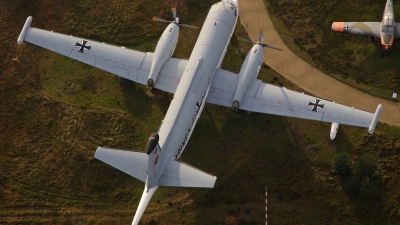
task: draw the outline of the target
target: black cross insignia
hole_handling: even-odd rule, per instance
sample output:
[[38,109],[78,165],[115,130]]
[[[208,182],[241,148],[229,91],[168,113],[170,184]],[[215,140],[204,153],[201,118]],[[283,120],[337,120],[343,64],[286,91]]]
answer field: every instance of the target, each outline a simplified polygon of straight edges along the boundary
[[344,30],[347,31],[349,31],[351,27],[349,25],[345,25],[347,26],[344,26]]
[[321,109],[323,109],[324,105],[325,104],[318,104],[323,100],[317,99],[313,100],[315,101],[310,101],[308,105],[308,106],[312,106],[312,107],[311,111],[318,112],[318,108]]
[[84,50],[87,50],[89,52],[91,48],[91,45],[86,44],[89,42],[85,40],[82,40],[81,43],[77,42],[75,46],[77,48],[79,48],[78,52],[84,53]]

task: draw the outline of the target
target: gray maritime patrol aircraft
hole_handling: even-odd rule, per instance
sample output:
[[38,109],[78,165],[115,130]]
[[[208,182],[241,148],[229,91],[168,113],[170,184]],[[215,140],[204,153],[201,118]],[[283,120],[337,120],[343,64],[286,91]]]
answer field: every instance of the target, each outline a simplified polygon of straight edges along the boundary
[[400,23],[395,23],[394,19],[393,0],[387,0],[383,16],[382,22],[333,22],[331,29],[335,31],[357,34],[372,36],[381,40],[381,44],[385,53],[388,54],[391,47],[392,47],[394,39],[399,38],[400,36]]
[[[216,181],[216,177],[184,163],[179,160],[192,133],[205,104],[209,103],[242,110],[329,122],[339,125],[339,123],[369,128],[369,134],[374,132],[382,108],[379,104],[374,114],[325,100],[264,83],[257,79],[264,54],[264,47],[278,49],[263,43],[261,31],[259,38],[248,54],[238,75],[220,68],[227,50],[227,47],[234,31],[239,14],[238,0],[223,0],[212,5],[189,59],[170,58],[176,46],[179,33],[179,26],[190,26],[180,24],[174,11],[174,19],[165,30],[160,39],[154,52],[141,52],[90,40],[30,27],[33,17],[28,18],[17,41],[19,45],[25,41],[112,73],[129,80],[174,94],[172,101],[157,133],[152,134],[148,140],[146,152],[121,150],[99,147],[95,154],[96,158],[146,183],[145,187],[132,224],[138,224],[152,196],[159,186],[190,187],[212,188]],[[156,21],[166,22],[156,17]]]

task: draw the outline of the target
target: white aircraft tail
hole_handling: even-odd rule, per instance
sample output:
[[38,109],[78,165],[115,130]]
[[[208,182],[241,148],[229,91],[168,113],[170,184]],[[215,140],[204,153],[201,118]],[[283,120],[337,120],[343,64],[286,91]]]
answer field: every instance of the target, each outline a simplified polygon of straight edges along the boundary
[[[96,158],[112,166],[117,169],[126,173],[146,183],[142,196],[133,221],[132,225],[138,224],[151,198],[159,186],[188,187],[195,187],[210,188],[214,187],[216,177],[180,161],[172,157],[170,158],[166,158],[158,144],[158,134],[157,136],[153,134],[150,138],[148,144],[148,152],[141,152],[121,150],[98,147],[94,156]],[[165,169],[160,167],[166,164]]]
[[[152,165],[157,158],[154,153],[148,155],[144,152],[121,150],[108,148],[98,147],[94,157],[110,165],[117,169],[130,175],[143,182],[146,182],[149,173],[147,169],[153,170],[154,166],[148,166],[150,161]],[[216,181],[216,177],[190,165],[173,158],[170,158],[168,164],[162,174],[157,186],[186,187],[190,187],[213,188]],[[158,165],[161,159],[158,157]]]

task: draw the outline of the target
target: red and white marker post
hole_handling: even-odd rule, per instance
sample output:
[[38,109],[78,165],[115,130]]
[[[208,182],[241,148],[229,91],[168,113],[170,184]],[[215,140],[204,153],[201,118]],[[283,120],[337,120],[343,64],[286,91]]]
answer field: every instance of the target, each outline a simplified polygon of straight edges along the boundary
[[267,195],[267,188],[266,186],[265,193],[265,225],[269,224],[268,223],[268,210]]

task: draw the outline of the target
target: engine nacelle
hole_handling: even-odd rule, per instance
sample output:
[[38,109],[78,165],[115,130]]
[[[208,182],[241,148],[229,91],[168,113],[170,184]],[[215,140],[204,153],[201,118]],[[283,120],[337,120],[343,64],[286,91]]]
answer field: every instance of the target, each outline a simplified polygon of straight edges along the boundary
[[236,91],[233,102],[232,107],[233,110],[237,110],[241,103],[245,94],[249,88],[253,83],[257,77],[260,70],[262,61],[264,54],[264,48],[259,44],[255,44],[249,52],[244,62],[238,75],[238,81]]
[[153,57],[152,63],[150,71],[148,78],[148,82],[147,84],[149,88],[153,87],[159,74],[161,70],[165,64],[171,57],[174,52],[178,40],[179,34],[179,26],[175,23],[170,23],[163,33],[159,41],[158,42],[154,52]]
[[336,136],[338,131],[339,123],[335,123],[333,122],[331,126],[330,137],[331,140],[334,140]]

